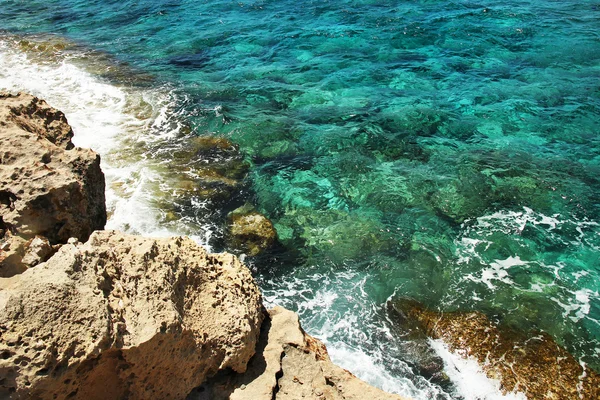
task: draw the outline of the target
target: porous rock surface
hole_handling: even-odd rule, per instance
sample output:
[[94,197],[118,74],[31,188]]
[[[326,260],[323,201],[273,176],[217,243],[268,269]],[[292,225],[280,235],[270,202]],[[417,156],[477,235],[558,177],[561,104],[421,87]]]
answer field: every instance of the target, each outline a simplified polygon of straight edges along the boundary
[[248,269],[230,254],[210,255],[189,238],[153,239],[123,234],[113,231],[98,231],[84,244],[74,242],[63,246],[48,261],[11,278],[0,279],[0,398],[21,399],[182,399],[208,377],[225,368],[242,373],[255,350],[263,317],[261,296]]
[[300,326],[297,314],[280,307],[276,307],[269,311],[261,330],[261,336],[255,356],[248,365],[248,370],[243,374],[236,374],[229,371],[223,371],[190,394],[187,400],[293,400],[297,399],[318,400],[363,400],[367,399],[390,400],[403,400],[400,396],[384,392],[365,383],[346,370],[335,365],[330,361],[325,346],[318,340],[305,333]]
[[[49,106],[42,100],[27,94],[14,95],[0,91],[0,277],[7,277],[20,273],[51,255],[56,245],[65,243],[72,237],[85,241],[94,230],[103,229],[106,219],[104,176],[100,168],[100,157],[91,150],[73,147],[71,140],[73,133],[63,113]],[[36,238],[34,249],[29,248]],[[29,252],[34,254],[23,261]],[[45,243],[40,251],[40,240]]]
[[440,339],[447,344],[450,350],[462,356],[476,359],[488,377],[499,380],[503,393],[522,392],[529,399],[542,399],[565,400],[576,399],[591,400],[600,398],[600,376],[593,370],[581,364],[569,353],[554,341],[551,336],[544,332],[535,332],[528,335],[498,326],[480,312],[453,312],[441,313],[429,310],[418,303],[411,300],[402,299],[394,302],[394,307],[408,318],[417,320],[429,336],[435,339]]

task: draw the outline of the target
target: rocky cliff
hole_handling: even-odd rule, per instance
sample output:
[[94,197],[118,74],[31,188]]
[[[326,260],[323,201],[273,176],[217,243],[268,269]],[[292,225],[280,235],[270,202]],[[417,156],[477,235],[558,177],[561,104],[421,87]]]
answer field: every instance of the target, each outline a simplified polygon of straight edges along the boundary
[[92,234],[88,242],[63,245],[51,259],[9,280],[3,281],[0,293],[0,353],[1,389],[17,398],[148,399],[181,399],[208,377],[225,368],[242,373],[253,355],[263,317],[260,293],[247,269],[234,257],[228,254],[210,255],[188,238],[151,239],[108,231],[99,231]]
[[370,386],[330,362],[324,344],[304,333],[295,314],[284,309],[264,310],[260,293],[248,269],[230,254],[210,254],[188,238],[179,237],[155,239],[102,230],[106,219],[104,200],[104,178],[99,166],[99,157],[93,151],[74,148],[70,140],[73,134],[63,114],[34,97],[1,93],[0,101],[0,399],[185,399],[317,399],[401,399]]
[[42,100],[26,94],[13,95],[0,92],[0,277],[12,276],[47,259],[57,249],[56,245],[67,243],[68,239],[72,237],[85,241],[94,230],[103,228],[106,221],[106,213],[104,191],[104,177],[100,167],[100,157],[91,150],[74,148],[71,139],[73,133],[63,113],[50,107]]

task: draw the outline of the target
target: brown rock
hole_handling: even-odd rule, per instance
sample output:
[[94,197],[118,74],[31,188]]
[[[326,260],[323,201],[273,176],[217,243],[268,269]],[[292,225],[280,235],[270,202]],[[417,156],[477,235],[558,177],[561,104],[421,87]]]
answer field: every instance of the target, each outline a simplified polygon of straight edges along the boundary
[[28,241],[18,236],[14,236],[8,231],[3,238],[0,239],[0,276],[12,276],[23,272],[27,269],[27,265],[22,262],[22,259],[25,254],[25,247]]
[[224,371],[190,394],[187,400],[277,400],[306,399],[357,400],[372,399],[385,400],[389,399],[402,400],[400,396],[386,393],[365,383],[347,371],[333,364],[328,357],[326,348],[321,342],[305,333],[301,328],[296,314],[280,307],[276,307],[268,312],[268,316],[263,325],[257,353],[248,365],[248,370],[243,374],[235,374]]
[[47,238],[38,236],[28,241],[25,246],[24,255],[22,259],[23,264],[27,265],[29,268],[36,265],[47,260],[54,252],[54,250],[50,244]]
[[63,149],[68,150],[72,149],[74,146],[71,140],[73,136],[73,132],[65,117],[64,113],[49,106],[45,101],[33,96],[27,94],[21,93],[17,95],[13,95],[3,92],[0,95],[2,102],[2,107],[0,107],[0,121],[8,121],[25,131],[47,139],[52,143]]
[[229,243],[232,248],[241,250],[254,257],[272,246],[275,242],[277,237],[277,233],[271,221],[266,217],[255,210],[251,205],[248,204],[235,210],[228,215],[229,225]]
[[551,336],[543,332],[534,332],[528,335],[505,328],[500,328],[480,312],[456,312],[440,313],[428,310],[417,303],[409,300],[395,301],[394,307],[408,317],[418,321],[430,337],[443,340],[451,350],[462,356],[475,358],[489,377],[500,380],[502,392],[506,393],[517,391],[524,393],[529,399],[551,399],[558,400],[581,399],[600,399],[600,375],[588,368],[584,368],[575,358],[553,340]]
[[[28,240],[38,236],[45,237],[51,245],[66,243],[69,238],[74,237],[80,240],[87,240],[92,231],[103,228],[106,220],[104,175],[100,169],[100,157],[91,150],[74,148],[70,140],[72,132],[62,113],[49,107],[44,101],[25,94],[13,95],[0,92],[0,231],[4,232],[0,239],[0,245],[9,241],[10,237]],[[10,276],[28,267],[20,259],[25,251],[14,243],[9,246],[12,252],[0,251],[0,272],[0,276]]]
[[19,399],[181,399],[208,377],[225,368],[242,373],[254,352],[263,316],[260,294],[248,270],[232,255],[210,255],[188,238],[150,239],[108,231],[100,231],[92,234],[88,242],[63,245],[51,259],[19,275],[0,281],[0,398]]

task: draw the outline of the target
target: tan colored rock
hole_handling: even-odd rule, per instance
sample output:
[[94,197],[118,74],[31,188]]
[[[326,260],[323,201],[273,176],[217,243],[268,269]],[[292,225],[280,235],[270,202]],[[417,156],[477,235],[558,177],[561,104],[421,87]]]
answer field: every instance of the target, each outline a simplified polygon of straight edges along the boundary
[[38,264],[47,260],[54,252],[53,248],[50,244],[47,238],[38,236],[31,240],[26,243],[24,255],[22,259],[23,264],[27,265],[28,267],[32,267]]
[[0,279],[0,398],[17,399],[182,399],[195,387],[220,370],[227,369],[243,373],[255,349],[263,316],[260,294],[249,271],[233,255],[210,255],[188,238],[151,239],[110,231],[100,231],[92,234],[88,242],[66,244],[48,261],[11,278]]
[[275,242],[277,237],[277,233],[271,221],[262,214],[257,212],[251,205],[247,204],[233,211],[228,215],[229,225],[229,243],[231,247],[245,252],[251,256],[255,256],[272,246]]
[[[9,230],[4,236],[0,238],[0,277],[5,276],[12,276],[23,272],[27,269],[27,265],[22,262],[22,259],[25,254],[25,247],[28,241],[18,236],[14,236]],[[2,222],[0,218],[0,223]]]
[[584,368],[575,358],[553,340],[551,336],[543,332],[535,332],[529,335],[507,329],[501,329],[480,312],[456,312],[440,313],[428,310],[416,302],[408,300],[395,301],[394,307],[408,317],[418,321],[430,337],[443,340],[452,351],[466,358],[471,357],[478,361],[488,376],[501,382],[501,390],[505,393],[516,391],[524,393],[529,399],[551,399],[555,400],[586,399],[592,400],[600,398],[600,375],[588,368]]
[[62,112],[51,107],[44,101],[28,94],[20,93],[14,96],[4,92],[0,94],[0,99],[2,99],[2,107],[0,107],[0,121],[10,122],[25,131],[46,139],[57,146],[66,150],[71,150],[74,146],[71,140],[73,136],[73,132],[65,116]]
[[0,250],[0,276],[11,276],[26,269],[27,265],[20,260],[26,251],[20,244],[37,236],[45,237],[51,245],[66,243],[70,236],[85,241],[94,230],[103,229],[106,219],[104,175],[100,169],[100,157],[89,149],[74,148],[70,140],[72,132],[63,114],[47,105],[44,101],[25,94],[12,95],[0,92],[0,247],[9,242],[9,250]]
[[257,353],[248,365],[248,369],[245,374],[221,373],[190,394],[187,400],[290,400],[294,399],[335,400],[362,400],[366,399],[391,400],[402,400],[400,396],[386,393],[365,383],[347,371],[333,364],[329,359],[326,348],[321,342],[305,333],[300,326],[297,314],[279,307],[269,310],[268,316],[263,325]]

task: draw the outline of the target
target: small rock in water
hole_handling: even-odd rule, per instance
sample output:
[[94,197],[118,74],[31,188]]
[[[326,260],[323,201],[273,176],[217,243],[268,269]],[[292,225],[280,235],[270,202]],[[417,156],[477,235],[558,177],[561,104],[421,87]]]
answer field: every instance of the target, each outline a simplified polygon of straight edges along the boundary
[[247,204],[231,212],[228,216],[229,222],[228,226],[229,230],[229,241],[231,246],[245,251],[248,255],[253,256],[257,255],[269,248],[275,243],[277,236],[276,230],[269,219],[255,210],[252,205]]

